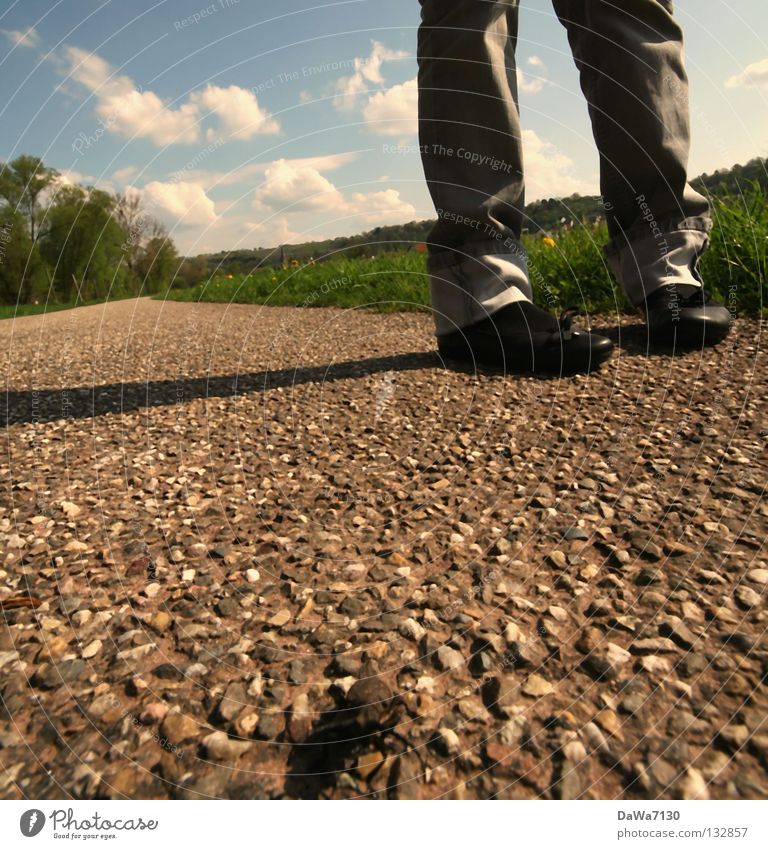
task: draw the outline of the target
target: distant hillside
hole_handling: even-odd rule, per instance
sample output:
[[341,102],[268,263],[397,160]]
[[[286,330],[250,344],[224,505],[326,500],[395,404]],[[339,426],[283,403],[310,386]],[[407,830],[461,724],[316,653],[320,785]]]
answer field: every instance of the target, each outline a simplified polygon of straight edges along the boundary
[[768,195],[768,172],[766,168],[766,160],[762,158],[754,158],[744,165],[736,165],[728,169],[720,169],[711,174],[702,174],[691,182],[697,190],[709,195],[720,195],[727,193],[739,195],[756,181],[764,193]]
[[[294,260],[303,263],[312,258],[317,260],[342,253],[348,257],[370,256],[390,251],[401,251],[425,240],[434,220],[422,220],[399,225],[382,226],[357,235],[271,248],[246,249],[202,255],[194,261],[201,272],[207,268],[206,276],[219,272],[236,274],[247,273],[260,266],[277,265]],[[604,214],[599,197],[573,195],[565,198],[538,200],[526,206],[526,228],[532,233],[558,231],[566,222],[593,221]],[[693,187],[710,197],[726,193],[739,194],[756,181],[768,195],[768,176],[765,159],[756,158],[745,164],[698,176],[692,180]]]
[[[530,232],[555,231],[560,228],[565,221],[591,221],[604,214],[599,197],[573,195],[567,198],[539,200],[526,206],[527,225]],[[757,182],[764,193],[768,195],[768,175],[765,159],[756,158],[744,165],[736,165],[728,169],[721,169],[711,174],[702,174],[691,181],[693,187],[707,196],[717,196],[725,194],[739,195]]]
[[332,256],[341,252],[348,257],[354,258],[379,254],[388,251],[402,251],[416,243],[424,241],[433,221],[427,220],[418,222],[414,221],[405,224],[384,226],[357,235],[271,248],[244,249],[205,255],[210,271],[218,270],[230,273],[245,273],[260,265],[277,265],[294,260],[304,262],[312,258],[318,259]]

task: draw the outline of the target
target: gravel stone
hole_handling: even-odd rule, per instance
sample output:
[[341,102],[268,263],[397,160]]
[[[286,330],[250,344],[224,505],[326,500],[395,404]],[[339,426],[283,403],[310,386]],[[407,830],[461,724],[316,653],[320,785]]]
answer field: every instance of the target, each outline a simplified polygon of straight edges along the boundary
[[199,734],[202,730],[200,724],[191,717],[185,714],[177,713],[169,713],[162,722],[161,729],[162,734],[173,744],[178,744]]
[[442,646],[437,650],[436,657],[436,662],[438,669],[445,671],[450,670],[461,670],[465,665],[465,661],[461,653],[447,646]]
[[251,742],[232,739],[223,731],[216,731],[203,738],[202,743],[206,750],[208,756],[214,759],[226,762],[234,761],[251,748],[253,744]]
[[552,692],[553,688],[551,683],[539,675],[534,673],[526,679],[522,686],[522,692],[527,695],[536,698],[548,695]]

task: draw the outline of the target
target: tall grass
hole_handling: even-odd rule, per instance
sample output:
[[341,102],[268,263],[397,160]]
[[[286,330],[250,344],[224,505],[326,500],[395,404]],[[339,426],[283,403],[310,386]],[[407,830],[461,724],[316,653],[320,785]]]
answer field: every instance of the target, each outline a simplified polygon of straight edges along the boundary
[[412,250],[407,252],[387,253],[372,259],[351,259],[340,257],[295,268],[260,269],[248,275],[238,275],[230,280],[221,274],[189,290],[171,290],[167,296],[176,300],[216,302],[231,302],[280,306],[290,305],[309,307],[327,306],[350,307],[364,307],[378,311],[394,311],[423,308],[429,305],[429,294],[425,271],[425,256]]
[[[274,305],[359,307],[380,311],[422,309],[430,305],[425,254],[413,251],[383,254],[373,259],[346,259],[341,257],[296,268],[261,269],[229,279],[221,274],[189,290],[170,289],[166,297],[188,301],[231,302]],[[702,259],[701,269],[707,286],[735,312],[756,314],[766,308],[766,253],[768,246],[768,201],[756,184],[744,194],[712,199],[714,225],[710,248]],[[595,313],[631,309],[611,275],[601,248],[609,236],[605,226],[579,225],[555,236],[554,242],[536,235],[523,237],[537,303],[553,311],[573,306]]]
[[704,279],[715,294],[734,311],[752,314],[760,313],[768,309],[768,287],[766,279],[768,252],[768,198],[755,186],[744,194],[712,200],[712,208],[714,224],[710,248],[702,257],[701,268]]
[[524,237],[523,241],[528,253],[529,274],[537,304],[554,312],[573,306],[594,313],[614,312],[618,309],[626,309],[627,305],[609,270],[601,247],[608,239],[607,227],[602,223],[598,228],[586,225],[575,227],[560,234],[553,240],[537,237]]

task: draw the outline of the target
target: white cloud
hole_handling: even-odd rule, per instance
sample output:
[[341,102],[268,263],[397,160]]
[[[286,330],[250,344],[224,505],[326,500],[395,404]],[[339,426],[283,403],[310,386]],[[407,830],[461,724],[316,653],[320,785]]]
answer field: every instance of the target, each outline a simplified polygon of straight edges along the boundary
[[180,228],[171,234],[180,253],[188,256],[225,250],[248,249],[259,247],[274,247],[280,244],[302,242],[312,237],[293,229],[285,217],[271,217],[261,222],[252,220],[243,215],[219,215],[217,219],[204,227],[194,228]]
[[385,82],[382,70],[385,63],[401,60],[409,55],[404,51],[391,50],[377,41],[373,41],[370,55],[366,58],[361,57],[355,58],[355,73],[339,81],[335,87],[336,95],[333,100],[334,107],[347,112],[359,107],[370,132],[385,135],[411,136],[417,132],[417,110],[418,92],[416,78],[370,94],[371,88],[384,86]]
[[127,137],[147,138],[157,145],[162,146],[178,142],[195,142],[198,138],[198,110],[195,104],[187,103],[176,109],[169,106],[152,91],[140,91],[129,77],[116,75],[112,66],[99,56],[74,47],[67,47],[65,53],[69,66],[69,76],[89,89],[97,100],[96,112],[105,128],[110,132]]
[[13,30],[0,30],[13,45],[19,47],[25,47],[34,48],[40,45],[40,37],[33,27],[25,31]]
[[64,51],[67,76],[91,91],[96,101],[96,113],[100,119],[101,129],[128,138],[146,138],[158,146],[196,142],[200,136],[200,122],[209,115],[215,115],[218,120],[218,129],[209,128],[206,135],[210,141],[225,133],[239,139],[248,139],[257,134],[270,134],[280,131],[279,123],[261,107],[253,93],[238,86],[220,87],[211,85],[190,94],[186,101],[175,107],[171,106],[153,91],[143,90],[128,76],[117,74],[114,68],[100,56],[69,45]]
[[[208,114],[215,114],[219,117],[222,131],[236,138],[248,139],[257,134],[272,134],[280,131],[280,123],[261,108],[254,94],[250,91],[234,85],[225,88],[208,84],[205,89],[193,93],[190,98],[191,103],[200,105],[208,110]],[[208,129],[208,140],[213,140],[218,134],[214,129]]]
[[368,125],[367,129],[371,132],[383,135],[392,135],[403,136],[416,134],[418,127],[418,93],[417,80],[413,79],[401,84],[395,85],[385,91],[378,92],[371,96],[363,110],[363,117]]
[[545,83],[543,80],[535,78],[530,78],[519,68],[516,69],[518,91],[531,95],[540,93],[544,87]]
[[157,212],[162,219],[172,227],[179,226],[202,226],[209,225],[217,219],[214,202],[208,197],[203,188],[194,183],[184,182],[166,182],[152,181],[142,189],[138,190],[150,214]]
[[[233,185],[243,185],[254,178],[263,175],[268,168],[272,166],[274,162],[251,163],[234,168],[229,171],[188,170],[186,174],[188,180],[195,182],[206,188]],[[337,169],[359,158],[359,152],[348,152],[340,154],[334,154],[282,160],[293,166],[300,167],[307,165],[321,172]]]
[[727,79],[725,84],[726,88],[752,87],[768,89],[768,58],[758,61],[747,66],[742,72]]
[[83,85],[91,91],[95,91],[101,88],[106,93],[115,94],[128,93],[136,88],[128,77],[115,75],[113,67],[98,55],[72,46],[65,46],[64,51],[64,58],[67,64],[67,72],[70,77]]
[[274,162],[265,171],[264,182],[255,192],[254,201],[257,207],[264,207],[276,210],[290,208],[285,211],[293,212],[314,209],[328,209],[343,203],[343,197],[333,184],[316,169],[308,165],[295,165],[283,159]]
[[57,177],[50,186],[42,191],[40,201],[42,206],[45,207],[54,201],[59,191],[75,186],[79,186],[87,193],[90,188],[115,194],[117,188],[111,180],[102,177],[86,174],[74,169],[61,169]]
[[315,168],[310,165],[300,165],[279,159],[266,170],[264,183],[254,192],[254,207],[262,209],[268,209],[286,214],[311,211],[320,212],[333,219],[356,217],[368,222],[384,223],[401,222],[415,217],[415,207],[402,199],[398,191],[390,189],[368,193],[356,192],[345,194]]
[[177,109],[170,108],[154,92],[134,90],[125,95],[117,95],[105,98],[97,108],[97,112],[104,121],[114,121],[116,133],[128,137],[147,138],[160,147],[181,142],[191,143],[198,139],[198,113],[194,105],[186,103]]
[[408,57],[408,52],[392,50],[375,40],[372,43],[371,53],[367,58],[357,57],[354,61],[355,70],[354,74],[339,81],[336,85],[337,96],[333,99],[334,104],[338,109],[350,110],[356,107],[358,96],[374,86],[383,84],[382,67],[384,63],[399,60]]
[[[302,242],[308,240],[303,234],[294,230],[285,215],[262,222],[245,221],[242,225],[239,239],[240,245],[247,244],[260,247],[273,247],[283,244]],[[247,232],[247,237],[243,237],[243,231]]]
[[[307,165],[321,171],[336,170],[358,159],[361,154],[356,151],[352,151],[338,154],[331,154],[316,156],[299,158],[286,160],[290,163],[299,166]],[[265,167],[263,164],[258,167]]]
[[416,211],[413,205],[401,198],[399,191],[392,189],[367,193],[352,193],[349,197],[345,210],[348,215],[360,217],[366,224],[375,224],[380,225],[404,222],[416,218]]
[[139,169],[135,166],[128,166],[115,170],[112,175],[115,181],[120,184],[126,184],[134,178],[139,173]]
[[573,175],[574,162],[571,158],[561,152],[552,144],[543,140],[532,130],[522,130],[524,153],[526,196],[529,200],[554,197],[563,197],[574,193],[588,194],[597,193],[596,185]]
[[78,185],[84,187],[95,184],[95,178],[91,175],[87,175],[72,169],[63,169],[48,187],[43,190],[40,197],[40,202],[43,208],[54,201],[59,191],[71,187]]
[[96,178],[90,175],[86,175],[76,170],[69,169],[65,169],[59,172],[58,182],[65,186],[80,185],[92,185]]
[[529,76],[518,66],[516,70],[517,82],[519,91],[529,95],[537,94],[542,91],[547,81],[543,77],[546,72],[546,67],[543,61],[537,56],[531,56],[526,60],[526,64],[535,70],[538,76]]

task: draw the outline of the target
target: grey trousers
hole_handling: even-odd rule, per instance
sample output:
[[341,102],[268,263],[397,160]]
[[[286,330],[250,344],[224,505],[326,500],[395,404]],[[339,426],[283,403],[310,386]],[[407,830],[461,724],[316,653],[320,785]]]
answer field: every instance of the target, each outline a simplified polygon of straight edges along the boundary
[[[424,173],[439,218],[430,235],[428,264],[433,312],[437,335],[474,323],[514,300],[532,299],[527,255],[519,240],[525,221],[524,174],[515,62],[519,0],[421,0],[421,23],[418,36],[419,136]],[[600,159],[600,181],[610,240],[604,252],[629,301],[638,306],[660,285],[701,286],[697,260],[707,245],[711,222],[708,201],[688,185],[689,119],[687,78],[683,63],[683,39],[669,0],[553,0],[555,12],[566,29],[587,104]]]

